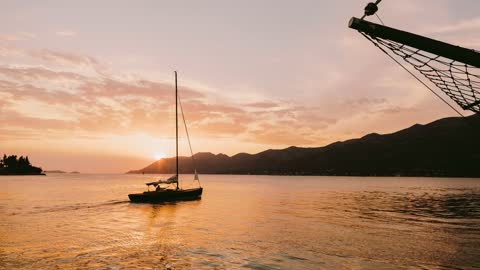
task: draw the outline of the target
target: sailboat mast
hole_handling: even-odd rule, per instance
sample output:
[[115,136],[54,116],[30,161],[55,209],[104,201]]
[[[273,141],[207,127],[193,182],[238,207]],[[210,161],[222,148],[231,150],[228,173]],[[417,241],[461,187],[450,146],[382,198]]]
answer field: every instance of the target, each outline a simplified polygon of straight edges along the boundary
[[177,180],[176,185],[176,189],[179,189],[179,182],[178,184],[179,178],[179,171],[178,160],[179,162],[178,153],[178,95],[177,76],[177,71],[175,71],[175,93],[176,105],[175,109],[176,113],[176,153],[176,176]]

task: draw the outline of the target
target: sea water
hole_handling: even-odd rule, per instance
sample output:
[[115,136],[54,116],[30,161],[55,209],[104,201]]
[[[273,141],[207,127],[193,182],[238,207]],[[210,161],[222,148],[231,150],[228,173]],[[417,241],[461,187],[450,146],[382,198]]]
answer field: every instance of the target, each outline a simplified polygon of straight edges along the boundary
[[[419,269],[445,269],[480,268],[480,179],[373,177],[315,177],[204,175],[200,179],[205,191],[201,200],[161,204],[133,204],[128,201],[127,194],[144,190],[144,183],[155,180],[158,176],[144,175],[51,174],[46,176],[0,176],[0,269]],[[191,175],[181,176],[185,187],[196,185]]]

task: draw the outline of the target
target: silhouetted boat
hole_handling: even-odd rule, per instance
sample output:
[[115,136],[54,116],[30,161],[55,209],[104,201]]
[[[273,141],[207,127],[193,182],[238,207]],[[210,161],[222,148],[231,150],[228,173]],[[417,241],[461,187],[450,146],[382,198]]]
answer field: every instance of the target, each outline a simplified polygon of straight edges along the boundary
[[[178,151],[178,104],[180,103],[181,108],[181,103],[178,96],[177,73],[175,70],[175,78],[176,116],[176,174],[173,176],[165,180],[160,180],[152,182],[146,183],[148,190],[142,193],[130,194],[128,196],[131,202],[148,203],[164,202],[169,201],[192,200],[198,199],[202,196],[203,189],[200,185],[200,182],[197,173],[195,169],[195,179],[199,184],[199,188],[183,189],[179,188]],[[182,110],[182,116],[184,123],[191,152],[193,159],[193,154],[184,115]],[[154,191],[150,191],[150,186],[156,187]],[[175,188],[170,188],[168,187],[174,183]],[[166,184],[166,187],[161,186]]]
[[128,195],[131,202],[142,203],[153,203],[173,201],[178,201],[195,200],[200,198],[203,190],[202,186],[198,188],[188,189],[165,189],[158,191],[146,191],[142,193],[132,194]]

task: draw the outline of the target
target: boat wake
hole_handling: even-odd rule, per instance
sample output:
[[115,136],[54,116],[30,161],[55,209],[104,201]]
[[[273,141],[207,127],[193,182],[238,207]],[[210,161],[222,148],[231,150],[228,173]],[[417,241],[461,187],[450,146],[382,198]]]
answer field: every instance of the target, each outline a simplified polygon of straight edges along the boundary
[[37,207],[33,207],[33,210],[29,209],[29,211],[24,212],[22,211],[10,213],[11,216],[15,215],[24,214],[30,215],[35,214],[41,214],[55,212],[72,211],[88,209],[92,209],[104,207],[108,207],[113,205],[129,203],[129,200],[112,200],[108,201],[95,203],[83,203],[63,205],[59,205],[47,207],[41,206]]

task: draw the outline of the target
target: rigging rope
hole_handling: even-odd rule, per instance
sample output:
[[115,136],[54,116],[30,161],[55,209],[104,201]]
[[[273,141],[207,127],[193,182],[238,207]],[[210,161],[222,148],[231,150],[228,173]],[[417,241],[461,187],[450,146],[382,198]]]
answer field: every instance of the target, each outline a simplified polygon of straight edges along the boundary
[[453,110],[462,117],[466,117],[456,109],[442,97],[437,93],[417,76],[403,65],[395,58],[391,55],[383,48],[377,43],[373,40],[374,38],[375,37],[371,37],[364,33],[360,32],[363,36],[369,40],[378,48],[404,69],[405,70],[412,76],[429,90]]
[[181,112],[184,125],[186,133],[190,151],[191,153],[192,162],[194,169],[195,176],[195,180],[197,180],[200,186],[200,181],[197,174],[196,167],[195,159],[194,157],[190,139],[189,136],[188,130],[185,117],[184,112],[181,101],[180,96],[178,96],[178,100],[180,107]]
[[[392,40],[377,37],[366,32],[358,31],[367,39],[404,69],[457,113],[464,118],[463,115],[442,97],[401,63],[394,56],[400,57],[412,66],[429,80],[450,98],[465,110],[470,110],[476,113],[480,113],[480,67],[467,64],[444,57],[423,51]],[[365,12],[361,20],[368,16],[376,15],[381,24],[384,25],[383,20],[376,14],[380,0],[378,0],[374,3],[368,3],[365,8]]]
[[384,24],[384,23],[382,19],[381,19],[377,13],[375,14],[378,19],[383,26]]

